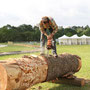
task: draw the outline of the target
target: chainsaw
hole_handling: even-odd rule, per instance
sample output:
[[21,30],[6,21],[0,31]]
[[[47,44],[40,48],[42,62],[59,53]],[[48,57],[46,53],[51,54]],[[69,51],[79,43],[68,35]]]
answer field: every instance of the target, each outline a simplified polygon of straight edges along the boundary
[[52,49],[53,49],[54,45],[54,40],[52,39],[48,39],[47,42],[47,57],[49,54],[49,50]]

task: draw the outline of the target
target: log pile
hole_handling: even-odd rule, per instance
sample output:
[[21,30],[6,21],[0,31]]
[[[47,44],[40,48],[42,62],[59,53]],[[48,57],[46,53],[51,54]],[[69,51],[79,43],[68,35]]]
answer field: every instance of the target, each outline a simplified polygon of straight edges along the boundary
[[21,58],[15,59],[8,61],[9,60],[5,61],[0,61],[0,90],[25,90],[33,85],[37,84],[37,83],[53,80],[60,77],[67,77],[71,75],[72,75],[80,70],[81,66],[81,58],[79,56],[65,53],[66,54],[61,54],[56,58],[52,57],[54,56],[49,55],[49,56],[44,55],[40,56],[42,55],[36,56],[25,56]]

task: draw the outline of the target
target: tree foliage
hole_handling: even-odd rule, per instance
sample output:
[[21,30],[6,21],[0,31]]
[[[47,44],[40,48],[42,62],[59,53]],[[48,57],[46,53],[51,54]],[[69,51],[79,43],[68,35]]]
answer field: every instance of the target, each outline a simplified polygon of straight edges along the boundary
[[[4,26],[0,28],[0,42],[15,41],[13,42],[20,41],[40,41],[40,31],[38,26],[34,26],[34,27],[31,25],[21,24],[23,25],[17,26],[19,27],[12,26],[8,24],[9,25]],[[55,38],[56,38],[60,37],[64,35],[71,36],[75,34],[78,34],[76,35],[80,36],[84,34],[88,36],[90,36],[90,28],[87,24],[85,27],[81,26],[83,27],[77,26],[70,27],[66,28],[63,28],[62,26],[58,28],[58,32],[55,34]]]

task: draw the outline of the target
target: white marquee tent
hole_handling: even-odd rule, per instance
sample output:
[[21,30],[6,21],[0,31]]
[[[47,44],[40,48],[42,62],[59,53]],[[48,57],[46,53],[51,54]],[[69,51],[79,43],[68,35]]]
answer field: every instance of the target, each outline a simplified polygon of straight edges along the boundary
[[76,34],[74,35],[70,37],[69,37],[65,35],[63,35],[63,36],[58,38],[59,45],[81,45],[86,44],[90,45],[90,37],[89,37],[85,35],[84,35],[80,37],[79,38]]

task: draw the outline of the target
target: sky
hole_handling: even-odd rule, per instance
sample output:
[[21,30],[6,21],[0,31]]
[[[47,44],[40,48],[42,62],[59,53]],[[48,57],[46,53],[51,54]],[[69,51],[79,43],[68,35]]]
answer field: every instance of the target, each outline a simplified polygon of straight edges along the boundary
[[18,26],[22,24],[28,24],[33,25],[33,26],[38,24],[43,16],[49,16],[53,17],[57,25],[60,26],[66,27],[71,26],[84,26],[89,25],[90,27],[90,0],[0,0],[0,27],[4,26],[5,25],[9,24],[13,26]]

